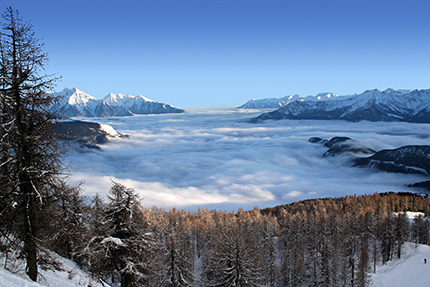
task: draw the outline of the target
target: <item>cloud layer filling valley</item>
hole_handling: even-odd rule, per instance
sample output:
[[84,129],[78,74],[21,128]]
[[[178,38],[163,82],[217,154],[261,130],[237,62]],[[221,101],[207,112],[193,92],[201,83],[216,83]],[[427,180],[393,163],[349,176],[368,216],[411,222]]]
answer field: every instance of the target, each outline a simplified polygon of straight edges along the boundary
[[224,209],[251,208],[255,206],[262,208],[304,199],[342,196],[350,194],[366,194],[378,192],[409,190],[404,184],[425,180],[424,176],[391,174],[368,169],[352,168],[348,157],[321,158],[326,148],[320,145],[308,143],[308,138],[315,136],[328,139],[334,136],[348,136],[376,150],[399,147],[410,144],[429,144],[430,125],[425,124],[360,122],[352,123],[341,121],[272,121],[256,124],[246,123],[250,118],[259,114],[232,109],[190,110],[183,114],[126,117],[122,118],[89,119],[113,126],[118,132],[132,135],[127,139],[114,139],[102,146],[102,151],[90,150],[82,154],[71,150],[66,159],[72,162],[72,182],[84,181],[83,188],[86,194],[91,196],[97,194],[106,195],[113,180],[134,188],[143,199],[143,205],[147,207],[157,206],[167,208],[175,207],[195,210],[199,207]]

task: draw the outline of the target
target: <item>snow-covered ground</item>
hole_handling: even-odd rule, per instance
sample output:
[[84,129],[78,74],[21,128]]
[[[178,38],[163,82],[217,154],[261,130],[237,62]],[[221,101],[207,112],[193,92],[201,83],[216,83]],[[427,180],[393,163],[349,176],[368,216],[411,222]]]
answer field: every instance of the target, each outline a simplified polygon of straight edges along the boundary
[[[419,287],[429,286],[430,278],[430,261],[424,265],[424,259],[430,260],[430,246],[411,243],[407,242],[403,248],[402,258],[393,260],[385,265],[377,267],[377,272],[371,275],[370,287],[404,287],[408,286]],[[60,287],[75,287],[80,286],[99,287],[103,286],[101,283],[93,281],[90,276],[78,268],[74,263],[69,260],[61,258],[62,267],[65,271],[48,271],[40,270],[39,283],[32,282],[24,273],[24,271],[19,271],[14,274],[3,269],[3,263],[0,269],[0,287],[39,287],[43,286]]]
[[430,286],[430,261],[426,264],[424,264],[424,259],[430,260],[430,246],[417,244],[417,246],[413,243],[407,242],[403,247],[402,258],[393,260],[382,266],[378,266],[376,273],[371,275],[372,282],[368,285],[371,287],[404,287],[408,286],[419,287],[423,287]]
[[61,257],[53,253],[50,253],[53,258],[61,265],[61,271],[55,270],[44,270],[39,267],[38,283],[31,281],[25,273],[24,268],[25,268],[23,262],[17,261],[12,265],[8,263],[9,268],[13,270],[13,272],[4,269],[4,257],[0,261],[1,265],[0,270],[0,287],[39,287],[43,286],[58,287],[75,287],[79,286],[92,287],[109,287],[109,284],[98,282],[92,279],[90,275],[84,272],[72,261]]

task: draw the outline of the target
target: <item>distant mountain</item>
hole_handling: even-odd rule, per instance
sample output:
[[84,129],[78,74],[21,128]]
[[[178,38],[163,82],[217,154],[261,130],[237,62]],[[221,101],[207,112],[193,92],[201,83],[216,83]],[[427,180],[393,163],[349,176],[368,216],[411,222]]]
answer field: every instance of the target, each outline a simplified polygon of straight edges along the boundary
[[[315,96],[310,96],[304,97],[300,95],[292,95],[286,96],[282,98],[273,98],[257,99],[259,100],[253,99],[237,108],[246,109],[261,109],[274,108],[278,108],[286,106],[295,101],[323,101],[334,100],[341,96],[331,93],[321,93]],[[342,97],[348,97],[347,95]]]
[[252,119],[251,122],[255,122],[272,119],[272,120],[287,119],[308,119],[325,120],[338,119],[356,122],[361,120],[374,121],[401,121],[423,123],[430,123],[430,90],[415,90],[409,91],[388,89],[382,92],[376,89],[366,91],[360,94],[356,94],[351,96],[341,96],[325,98],[318,100],[306,97],[302,100],[293,101],[286,105],[272,112],[264,113],[257,117]]
[[54,96],[61,97],[60,101],[51,107],[50,111],[62,117],[98,117],[121,116],[131,116],[134,114],[152,114],[175,113],[183,113],[184,110],[176,108],[170,105],[153,101],[140,95],[136,96],[121,94],[117,94],[111,93],[101,100],[98,99],[76,88],[70,89],[66,88],[60,92],[51,92]]

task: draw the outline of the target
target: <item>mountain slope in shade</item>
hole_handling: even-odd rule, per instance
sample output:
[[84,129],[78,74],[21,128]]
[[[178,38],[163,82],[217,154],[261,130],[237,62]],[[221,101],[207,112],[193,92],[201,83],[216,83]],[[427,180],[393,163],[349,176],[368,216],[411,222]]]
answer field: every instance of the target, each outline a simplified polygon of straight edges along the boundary
[[70,89],[66,88],[60,92],[56,92],[50,91],[53,95],[61,98],[61,100],[50,108],[51,112],[63,117],[98,117],[121,116],[131,116],[134,114],[153,114],[176,113],[183,113],[184,110],[176,108],[170,105],[153,101],[140,95],[135,97],[130,95],[110,93],[101,100],[98,99],[76,88]]
[[354,166],[363,167],[373,167],[384,171],[406,173],[417,173],[426,175],[430,175],[430,146],[426,145],[410,145],[391,150],[382,150],[367,158],[356,158]]
[[411,122],[430,123],[430,90],[416,90],[410,91],[389,89],[382,91],[375,89],[351,96],[345,96],[333,97],[332,100],[302,100],[294,101],[272,112],[265,113],[251,120],[251,122],[256,122],[270,119],[274,120],[285,119],[311,119],[324,120],[337,119],[351,121],[355,122],[364,120],[371,121],[402,121]]

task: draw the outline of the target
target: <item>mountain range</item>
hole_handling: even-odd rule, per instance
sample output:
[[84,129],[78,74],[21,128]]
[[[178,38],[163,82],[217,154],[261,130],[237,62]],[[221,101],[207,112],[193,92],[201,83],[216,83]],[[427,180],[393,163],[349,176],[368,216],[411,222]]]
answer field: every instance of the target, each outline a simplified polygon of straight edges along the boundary
[[290,95],[280,98],[271,98],[257,99],[253,99],[242,105],[237,108],[245,109],[261,109],[278,108],[286,106],[295,101],[322,101],[335,100],[341,97],[351,97],[349,96],[341,96],[336,94],[330,93],[320,93],[315,96],[310,96],[304,97],[300,95],[294,94],[296,95]]
[[[303,97],[295,95],[291,96],[291,101],[288,101],[275,111],[264,113],[255,118],[251,119],[251,122],[258,122],[263,120],[296,119],[333,120],[337,119],[351,121],[355,122],[364,120],[371,121],[402,121],[420,123],[430,123],[430,89],[420,90],[398,90],[388,89],[383,91],[375,90],[368,90],[360,94],[356,94],[347,96],[341,96],[330,93],[320,94],[316,96]],[[273,99],[260,100],[260,105],[257,105],[257,101],[250,101],[241,107],[248,107],[254,102],[256,108],[267,108],[267,103],[273,102]],[[278,106],[281,102],[282,99],[278,99]]]
[[51,112],[61,117],[99,117],[122,116],[131,116],[135,114],[152,114],[175,113],[182,113],[185,111],[170,105],[153,101],[141,95],[133,96],[119,93],[119,94],[110,93],[102,99],[98,99],[76,88],[71,89],[65,88],[62,92],[49,91],[53,96],[60,98],[59,102],[50,107],[50,112]]

